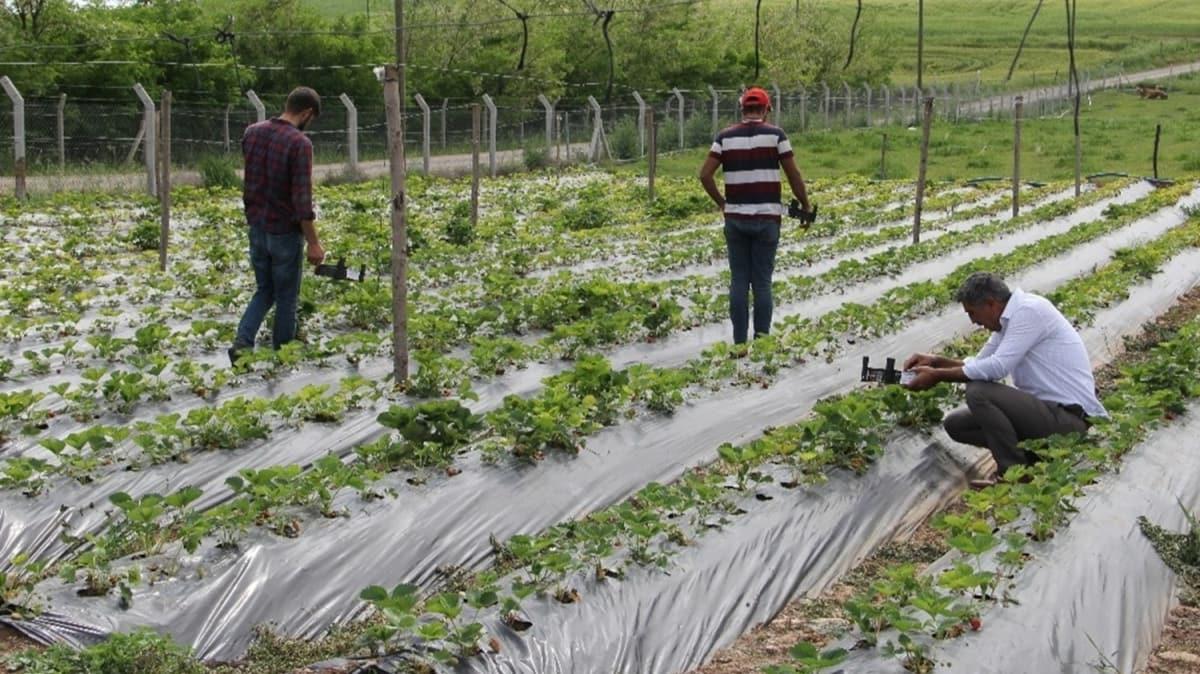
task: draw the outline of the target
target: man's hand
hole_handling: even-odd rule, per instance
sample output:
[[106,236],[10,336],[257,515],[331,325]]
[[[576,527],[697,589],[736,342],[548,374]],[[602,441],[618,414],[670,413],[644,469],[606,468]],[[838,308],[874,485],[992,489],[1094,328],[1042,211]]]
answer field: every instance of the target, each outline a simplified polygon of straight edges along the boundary
[[920,391],[928,389],[938,384],[940,380],[936,370],[931,367],[922,365],[910,368],[906,366],[906,370],[913,372],[915,376],[908,383],[903,385],[905,388],[915,391]]
[[307,245],[306,255],[308,262],[314,266],[318,265],[324,260],[326,255],[325,251],[319,242]]
[[915,353],[903,362],[903,369],[910,370],[919,367],[933,367],[938,359],[937,356],[923,353]]

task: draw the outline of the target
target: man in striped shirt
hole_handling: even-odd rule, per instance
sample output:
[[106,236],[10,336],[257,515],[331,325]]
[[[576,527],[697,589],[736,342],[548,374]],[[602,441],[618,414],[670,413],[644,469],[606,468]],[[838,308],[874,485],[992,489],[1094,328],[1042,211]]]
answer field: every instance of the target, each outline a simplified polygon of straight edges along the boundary
[[[731,274],[729,308],[736,345],[747,342],[749,325],[748,292],[753,291],[753,325],[755,337],[770,333],[773,307],[771,288],[774,263],[779,240],[783,210],[779,169],[783,169],[792,191],[806,212],[812,213],[804,182],[797,167],[789,140],[782,129],[766,122],[771,103],[766,91],[758,87],[750,87],[740,98],[743,120],[718,133],[700,172],[700,180],[708,194],[723,211],[725,219],[724,231]],[[719,167],[724,172],[725,194],[718,189],[714,176]]]

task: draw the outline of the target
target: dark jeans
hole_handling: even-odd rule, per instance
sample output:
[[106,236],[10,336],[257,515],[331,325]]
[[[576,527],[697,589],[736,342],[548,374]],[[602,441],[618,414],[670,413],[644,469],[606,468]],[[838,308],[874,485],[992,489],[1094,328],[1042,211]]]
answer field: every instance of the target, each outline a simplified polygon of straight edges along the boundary
[[734,333],[734,342],[739,344],[747,341],[748,334],[749,312],[747,298],[748,292],[753,291],[753,323],[755,336],[769,334],[772,319],[773,305],[771,284],[776,254],[780,236],[780,223],[767,220],[737,220],[726,218],[724,229],[731,275],[729,295],[729,311]]
[[238,326],[235,345],[239,347],[254,347],[255,338],[271,306],[275,305],[275,315],[272,339],[273,348],[278,348],[295,338],[297,323],[296,318],[304,255],[304,242],[302,233],[270,234],[257,227],[249,227],[249,257],[255,276],[256,290]]
[[958,442],[988,448],[996,461],[999,475],[1003,476],[1010,466],[1020,464],[1032,464],[1037,460],[1037,456],[1017,446],[1019,441],[1075,432],[1086,433],[1090,424],[1056,403],[1044,401],[1013,387],[994,382],[972,381],[966,385],[966,409],[955,410],[944,418],[943,426],[951,438]]

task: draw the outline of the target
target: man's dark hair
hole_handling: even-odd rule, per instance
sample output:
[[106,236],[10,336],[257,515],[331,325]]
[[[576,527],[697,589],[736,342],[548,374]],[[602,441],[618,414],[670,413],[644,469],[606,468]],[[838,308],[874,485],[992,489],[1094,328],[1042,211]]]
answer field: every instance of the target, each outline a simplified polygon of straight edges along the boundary
[[285,105],[285,111],[291,114],[298,114],[310,109],[314,111],[314,116],[319,117],[321,113],[321,100],[316,91],[308,87],[300,86],[292,90],[288,96]]
[[978,305],[990,298],[1005,303],[1011,296],[1011,291],[999,275],[988,272],[975,272],[965,279],[956,293],[956,300],[961,303],[969,305]]

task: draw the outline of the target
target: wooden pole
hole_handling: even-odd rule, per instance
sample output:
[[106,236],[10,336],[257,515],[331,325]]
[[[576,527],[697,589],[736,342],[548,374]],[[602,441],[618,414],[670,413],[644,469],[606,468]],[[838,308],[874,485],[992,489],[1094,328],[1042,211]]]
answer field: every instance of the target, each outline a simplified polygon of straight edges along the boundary
[[389,160],[392,194],[391,231],[392,249],[391,253],[393,333],[393,376],[397,387],[408,380],[407,321],[406,303],[407,299],[407,245],[405,189],[406,173],[401,102],[399,91],[399,68],[389,64],[385,69],[384,94],[388,130],[391,141]]
[[924,0],[918,0],[918,43],[917,66],[917,93],[914,97],[915,101],[919,101],[924,92],[923,85],[923,47],[924,25]]
[[653,107],[647,109],[646,114],[647,133],[649,146],[648,163],[648,196],[649,202],[653,203],[655,196],[655,185],[657,158],[657,138],[656,125],[654,120],[655,114]]
[[471,105],[472,115],[472,180],[470,210],[471,223],[473,228],[477,225],[478,219],[479,195],[481,170],[480,157],[481,107],[477,102]]
[[1021,212],[1021,114],[1025,109],[1025,96],[1018,96],[1013,107],[1013,217],[1019,216]]
[[171,118],[172,96],[170,90],[162,90],[159,114],[158,154],[160,159],[159,170],[159,188],[161,220],[160,225],[159,260],[160,271],[165,271],[167,264],[167,253],[170,235],[171,183]]
[[389,163],[392,193],[392,240],[391,263],[393,303],[393,378],[397,386],[408,382],[409,362],[407,331],[407,249],[405,132],[403,114],[403,104],[405,93],[405,41],[403,0],[395,0],[395,34],[396,66],[385,66],[384,95],[389,134],[391,138]]
[[1161,131],[1161,124],[1157,124],[1155,134],[1153,154],[1153,176],[1156,181],[1159,177],[1158,166],[1158,160]]
[[882,136],[881,151],[880,174],[880,180],[886,180],[886,163],[887,141],[888,138],[886,132]]
[[1015,219],[1019,215],[1020,205],[1019,196],[1020,178],[1021,125],[1023,109],[1023,97],[1018,95],[1015,99],[1014,116],[1014,138],[1012,192],[1012,214]]
[[922,121],[922,139],[921,143],[916,200],[914,215],[913,236],[912,240],[915,245],[920,242],[920,224],[922,212],[925,188],[930,130],[934,100],[932,96],[925,99]]

